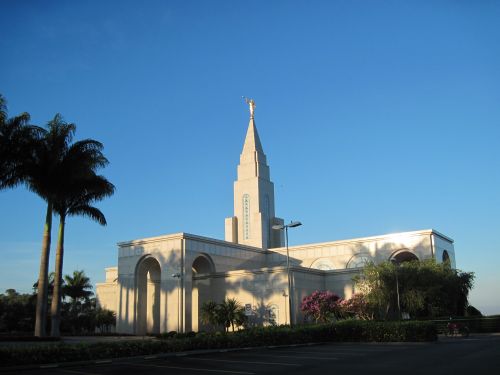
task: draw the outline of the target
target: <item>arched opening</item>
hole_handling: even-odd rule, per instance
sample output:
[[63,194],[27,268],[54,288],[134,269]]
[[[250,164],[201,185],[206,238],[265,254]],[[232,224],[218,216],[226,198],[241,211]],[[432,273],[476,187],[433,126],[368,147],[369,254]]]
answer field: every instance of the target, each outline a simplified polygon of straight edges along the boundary
[[419,260],[417,256],[413,253],[407,250],[402,250],[404,251],[399,251],[393,254],[390,260],[393,262],[400,264],[404,262],[414,261],[418,261]]
[[311,264],[310,268],[315,269],[322,270],[326,271],[335,269],[335,267],[329,258],[318,258]]
[[212,300],[212,297],[210,293],[211,289],[211,280],[208,275],[215,272],[215,267],[213,262],[209,255],[205,254],[201,254],[196,257],[192,264],[192,273],[193,277],[192,282],[192,298],[191,302],[192,306],[192,330],[197,331],[209,328],[204,326],[203,325],[200,320],[200,309],[203,303]]
[[373,262],[372,257],[368,254],[354,254],[348,262],[346,266],[346,268],[350,269],[351,268],[361,268],[370,263]]
[[159,262],[154,257],[146,257],[138,264],[136,272],[137,288],[137,306],[136,329],[136,334],[141,335],[150,333],[155,334],[160,334],[160,292],[161,270]]
[[444,250],[442,256],[442,261],[443,263],[447,263],[449,266],[451,263],[451,262],[449,254],[446,250]]
[[193,261],[192,267],[193,275],[204,274],[212,273],[216,270],[215,269],[213,262],[209,256],[204,254],[199,256]]

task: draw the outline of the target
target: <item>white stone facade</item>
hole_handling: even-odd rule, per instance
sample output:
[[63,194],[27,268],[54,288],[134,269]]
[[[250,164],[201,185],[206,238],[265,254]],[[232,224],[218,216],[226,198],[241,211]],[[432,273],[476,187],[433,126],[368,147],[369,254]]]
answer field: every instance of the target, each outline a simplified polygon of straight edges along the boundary
[[[234,186],[234,216],[225,220],[225,241],[182,233],[118,243],[118,267],[106,268],[106,282],[97,284],[97,297],[100,305],[117,312],[117,332],[132,334],[158,333],[172,331],[197,331],[203,329],[198,315],[202,303],[211,300],[218,302],[233,297],[243,304],[250,304],[254,313],[249,319],[257,324],[301,322],[303,318],[299,308],[301,299],[315,290],[330,290],[348,299],[354,291],[353,278],[367,261],[378,263],[391,260],[403,261],[413,259],[420,260],[434,258],[439,262],[449,259],[453,268],[455,264],[454,241],[434,230],[425,230],[346,240],[289,247],[291,292],[289,294],[286,263],[286,250],[282,231],[272,229],[272,225],[283,224],[283,220],[275,217],[274,186],[270,179],[269,169],[255,125],[253,115],[251,117]],[[289,302],[293,312],[288,311]]]

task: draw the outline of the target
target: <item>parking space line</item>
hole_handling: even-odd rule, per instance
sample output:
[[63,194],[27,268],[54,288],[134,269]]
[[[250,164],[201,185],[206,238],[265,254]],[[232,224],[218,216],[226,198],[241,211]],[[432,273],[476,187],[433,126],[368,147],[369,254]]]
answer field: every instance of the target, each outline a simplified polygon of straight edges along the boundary
[[72,370],[60,368],[58,368],[57,371],[59,371],[76,374],[87,375],[100,375],[99,373],[89,372],[80,371],[76,370]]
[[274,352],[279,353],[284,353],[309,354],[331,354],[348,355],[355,356],[364,355],[360,353],[347,353],[337,352],[334,350],[328,352],[326,351],[322,352],[314,351],[304,351],[284,350],[277,350]]
[[251,372],[237,371],[223,370],[219,370],[200,368],[181,367],[179,366],[162,365],[146,364],[134,364],[135,366],[152,367],[163,368],[167,368],[179,370],[191,371],[212,372],[223,373],[238,374],[253,375],[256,373]]
[[204,361],[225,362],[233,363],[252,364],[256,364],[271,365],[292,366],[301,366],[298,364],[282,363],[276,362],[272,362],[252,361],[247,361],[227,360],[216,359],[202,358],[197,358],[194,357],[189,359],[192,360]]
[[251,355],[267,357],[274,358],[286,358],[305,359],[310,359],[329,360],[338,360],[338,358],[331,357],[327,358],[326,357],[308,356],[286,355],[277,355],[253,353]]

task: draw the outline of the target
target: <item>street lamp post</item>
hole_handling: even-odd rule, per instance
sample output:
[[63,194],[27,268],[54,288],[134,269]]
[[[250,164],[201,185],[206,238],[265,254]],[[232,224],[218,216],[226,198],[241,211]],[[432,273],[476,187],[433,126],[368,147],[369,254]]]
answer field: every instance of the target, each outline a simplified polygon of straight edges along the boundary
[[285,225],[276,225],[272,226],[273,229],[278,230],[285,230],[285,239],[287,258],[287,270],[288,292],[289,312],[290,322],[290,326],[293,326],[293,317],[292,313],[293,309],[292,299],[293,295],[290,274],[290,259],[289,255],[288,234],[288,228],[291,228],[301,226],[303,223],[296,221]]
[[180,312],[181,308],[180,299],[180,287],[181,277],[181,273],[175,273],[171,275],[173,276],[171,277],[179,279],[178,280],[178,314],[177,325],[178,327],[177,332],[180,333]]
[[398,310],[398,320],[401,320],[401,310],[400,301],[399,282],[398,278],[399,270],[399,262],[398,262],[394,260],[393,263],[395,267],[396,283],[397,304]]

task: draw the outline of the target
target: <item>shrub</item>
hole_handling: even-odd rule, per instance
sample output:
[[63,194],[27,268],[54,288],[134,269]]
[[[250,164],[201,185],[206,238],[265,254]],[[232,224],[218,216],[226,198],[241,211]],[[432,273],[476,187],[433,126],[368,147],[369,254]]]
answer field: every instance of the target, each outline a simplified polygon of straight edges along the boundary
[[351,320],[346,320],[331,324],[306,325],[293,327],[287,326],[274,326],[242,330],[233,333],[219,332],[210,332],[178,334],[172,335],[166,334],[161,336],[162,340],[151,340],[73,345],[61,344],[27,347],[6,347],[0,348],[0,366],[9,366],[19,364],[31,364],[87,360],[145,355],[191,350],[204,349],[236,348],[269,345],[297,344],[314,342],[349,341],[432,341],[437,339],[437,333],[435,325],[430,321],[386,322]]
[[303,298],[300,308],[305,313],[306,317],[313,318],[316,323],[325,323],[340,315],[340,310],[339,303],[341,300],[339,296],[329,291],[315,291],[311,294]]

